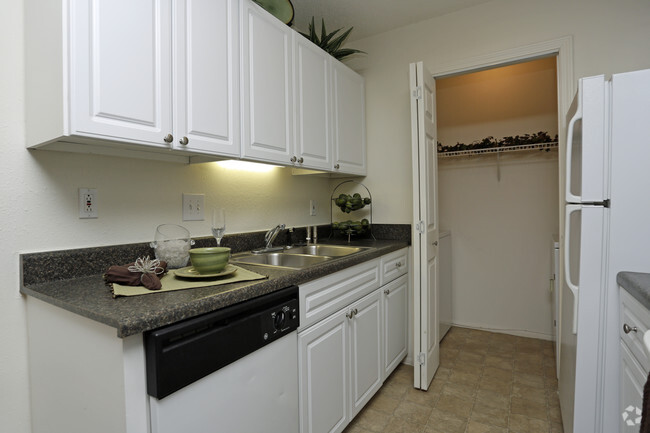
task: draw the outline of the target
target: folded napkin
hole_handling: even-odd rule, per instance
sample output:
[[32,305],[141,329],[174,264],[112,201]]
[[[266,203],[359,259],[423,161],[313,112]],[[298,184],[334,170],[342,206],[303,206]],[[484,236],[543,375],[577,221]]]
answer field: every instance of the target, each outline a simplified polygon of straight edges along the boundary
[[103,276],[104,280],[108,283],[117,283],[122,285],[135,286],[143,286],[150,290],[161,290],[162,284],[159,278],[167,272],[167,262],[156,259],[152,260],[148,257],[145,258],[138,258],[135,262],[120,266],[115,265],[110,267]]

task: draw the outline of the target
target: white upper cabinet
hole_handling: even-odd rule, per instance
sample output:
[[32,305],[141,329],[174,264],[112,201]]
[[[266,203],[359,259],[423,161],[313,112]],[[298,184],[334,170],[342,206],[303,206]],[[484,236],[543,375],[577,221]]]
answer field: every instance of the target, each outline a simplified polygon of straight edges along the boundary
[[70,74],[69,84],[70,100],[70,133],[124,141],[132,141],[167,147],[163,137],[172,132],[171,39],[170,13],[172,3],[149,0],[134,2],[127,0],[70,1],[70,22],[69,31],[70,53],[69,62]]
[[174,134],[174,148],[224,155],[240,156],[239,121],[238,12],[238,3],[234,0],[179,0],[174,2],[174,26],[175,30],[174,47],[174,102],[173,106]]
[[365,83],[362,77],[338,61],[332,59],[333,106],[334,112],[333,116],[334,162],[333,168],[335,172],[350,174],[367,175],[366,156],[365,115]]
[[242,158],[279,163],[289,165],[293,156],[292,45],[292,30],[280,21],[274,18],[253,2],[244,0],[242,4],[241,26],[242,30],[242,62],[243,112]]
[[331,170],[332,166],[331,92],[330,77],[330,55],[297,33],[294,33],[294,72],[295,154],[296,158],[295,165],[299,167],[326,170]]

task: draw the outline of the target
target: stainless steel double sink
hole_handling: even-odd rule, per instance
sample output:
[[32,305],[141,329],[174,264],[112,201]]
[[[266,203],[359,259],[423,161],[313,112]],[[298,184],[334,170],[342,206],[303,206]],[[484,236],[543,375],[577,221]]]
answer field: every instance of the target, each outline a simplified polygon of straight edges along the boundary
[[349,256],[369,249],[372,247],[341,246],[332,245],[307,245],[303,246],[289,247],[277,252],[271,252],[255,253],[249,252],[236,254],[232,256],[230,261],[234,263],[243,263],[264,266],[280,267],[294,269],[301,269],[338,258]]

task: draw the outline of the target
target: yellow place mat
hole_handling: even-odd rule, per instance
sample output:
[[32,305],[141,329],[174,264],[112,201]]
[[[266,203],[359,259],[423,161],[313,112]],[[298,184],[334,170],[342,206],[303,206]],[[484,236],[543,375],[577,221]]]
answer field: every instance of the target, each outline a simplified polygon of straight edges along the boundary
[[240,267],[233,265],[237,271],[233,274],[219,278],[197,279],[177,278],[175,275],[175,270],[169,270],[168,273],[161,278],[162,288],[159,290],[149,290],[142,286],[133,286],[121,285],[116,283],[112,283],[113,297],[126,296],[133,296],[171,291],[228,284],[236,282],[260,280],[268,277]]

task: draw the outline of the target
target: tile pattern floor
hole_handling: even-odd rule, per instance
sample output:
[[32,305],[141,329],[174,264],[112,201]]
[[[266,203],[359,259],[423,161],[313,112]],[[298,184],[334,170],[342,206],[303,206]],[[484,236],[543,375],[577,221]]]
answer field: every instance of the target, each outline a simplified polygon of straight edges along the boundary
[[470,329],[453,327],[440,344],[440,366],[428,391],[424,392],[413,388],[413,367],[402,364],[386,381],[381,389],[347,427],[344,433],[539,433],[563,433],[557,388],[553,342]]

